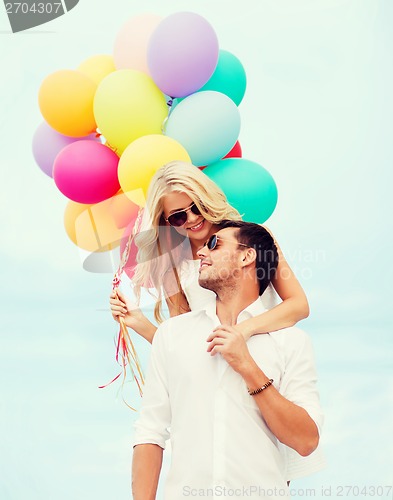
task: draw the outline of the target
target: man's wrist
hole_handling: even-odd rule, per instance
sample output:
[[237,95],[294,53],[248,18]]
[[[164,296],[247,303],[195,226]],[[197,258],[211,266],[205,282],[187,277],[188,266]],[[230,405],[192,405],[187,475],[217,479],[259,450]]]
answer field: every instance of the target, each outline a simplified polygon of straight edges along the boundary
[[242,369],[241,375],[247,386],[249,388],[252,390],[262,386],[270,380],[263,371],[259,367],[253,359],[251,363],[250,363]]

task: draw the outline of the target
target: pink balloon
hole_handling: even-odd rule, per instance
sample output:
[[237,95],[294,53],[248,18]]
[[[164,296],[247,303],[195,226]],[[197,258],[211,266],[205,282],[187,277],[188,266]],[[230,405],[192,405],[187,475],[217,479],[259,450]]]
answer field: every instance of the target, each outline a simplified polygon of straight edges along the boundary
[[116,69],[132,69],[140,71],[150,75],[150,73],[147,62],[147,48],[151,35],[163,18],[154,14],[142,14],[131,18],[123,25],[116,37],[114,47],[113,55]]
[[33,155],[37,164],[44,173],[52,178],[52,174],[54,161],[59,152],[66,146],[77,141],[84,140],[91,140],[96,142],[100,142],[100,140],[95,133],[83,138],[76,138],[63,135],[53,129],[44,121],[36,130],[33,137],[32,146]]
[[[134,238],[130,246],[129,256],[125,265],[124,271],[131,280],[134,276],[137,264],[137,260],[138,248],[135,243]],[[127,244],[132,233],[139,213],[135,213],[132,218],[125,230],[122,237],[120,244],[120,258],[122,258]],[[152,288],[155,286],[149,278],[142,286],[146,288]]]
[[117,170],[119,159],[117,155],[105,145],[90,141],[82,140],[65,147],[57,156],[54,163],[53,176],[57,187],[68,198],[79,203],[90,204],[98,203],[109,198],[115,194],[120,188],[117,175]]
[[[137,264],[136,260],[138,249],[134,241],[132,241],[129,252],[129,256],[125,265],[124,271],[129,278],[132,279],[134,275],[136,266]],[[123,234],[120,245],[120,257],[122,258],[125,248],[130,236],[133,231],[135,223],[137,218],[137,213],[129,223],[125,230]]]
[[217,65],[219,52],[218,39],[211,25],[200,15],[190,12],[179,12],[169,16],[160,23],[150,38],[147,55],[149,68],[153,79],[162,92],[172,97],[184,97],[198,90],[210,79]]

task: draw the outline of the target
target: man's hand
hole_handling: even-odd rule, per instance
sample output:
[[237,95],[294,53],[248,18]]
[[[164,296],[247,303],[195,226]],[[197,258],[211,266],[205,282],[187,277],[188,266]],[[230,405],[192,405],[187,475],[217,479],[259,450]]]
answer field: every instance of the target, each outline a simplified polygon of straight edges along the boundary
[[243,372],[252,365],[254,361],[249,352],[244,336],[236,327],[224,325],[219,325],[207,339],[207,342],[210,342],[207,351],[212,355],[219,353],[235,371],[242,375]]

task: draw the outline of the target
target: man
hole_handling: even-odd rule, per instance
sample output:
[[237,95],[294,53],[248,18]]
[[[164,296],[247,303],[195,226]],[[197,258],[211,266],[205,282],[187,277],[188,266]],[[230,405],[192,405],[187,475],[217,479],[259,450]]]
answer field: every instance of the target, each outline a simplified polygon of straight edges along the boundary
[[140,417],[137,422],[133,463],[133,500],[155,499],[165,442],[170,436],[172,447],[171,467],[166,482],[165,499],[176,500],[192,496],[230,496],[234,498],[282,498],[287,495],[286,468],[280,447],[284,444],[306,457],[317,447],[322,416],[319,404],[313,355],[309,337],[298,328],[290,328],[269,334],[253,336],[247,343],[233,327],[236,322],[263,312],[263,306],[260,297],[276,271],[277,251],[270,233],[257,224],[229,221],[198,251],[200,261],[199,284],[215,292],[216,300],[200,311],[195,311],[172,318],[162,324],[155,335]]

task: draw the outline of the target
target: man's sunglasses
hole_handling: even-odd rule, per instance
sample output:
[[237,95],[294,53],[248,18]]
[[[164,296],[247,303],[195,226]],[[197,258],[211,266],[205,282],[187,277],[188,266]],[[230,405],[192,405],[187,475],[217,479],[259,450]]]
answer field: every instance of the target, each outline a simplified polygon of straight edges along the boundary
[[187,221],[187,215],[190,210],[194,215],[201,215],[201,214],[198,208],[195,204],[196,203],[192,203],[190,206],[184,209],[175,212],[169,215],[165,220],[167,222],[172,226],[177,227],[183,226]]
[[251,248],[249,245],[243,244],[237,241],[232,240],[224,238],[221,237],[216,234],[213,234],[204,244],[201,248],[207,247],[209,251],[211,251],[215,249],[219,240],[232,242],[244,247]]

